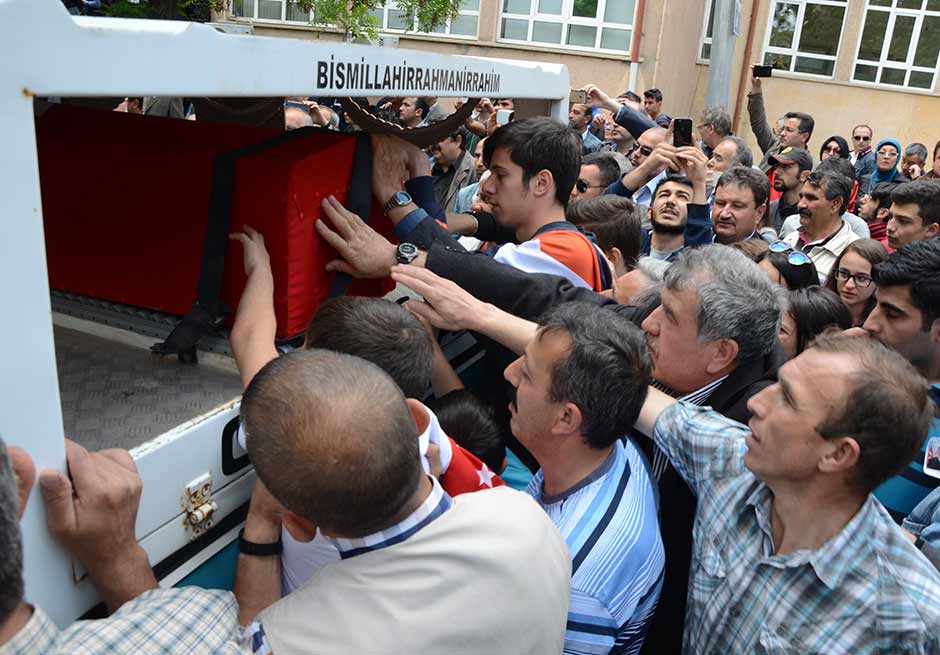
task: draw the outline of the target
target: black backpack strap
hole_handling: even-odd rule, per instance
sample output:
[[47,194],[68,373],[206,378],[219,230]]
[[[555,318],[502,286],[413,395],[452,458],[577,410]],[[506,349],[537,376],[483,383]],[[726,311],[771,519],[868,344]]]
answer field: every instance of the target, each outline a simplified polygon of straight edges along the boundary
[[[191,309],[179,322],[164,341],[153,345],[150,351],[162,355],[177,355],[181,362],[197,363],[196,347],[203,336],[218,331],[225,317],[231,310],[223,305],[221,298],[224,275],[225,254],[230,228],[236,164],[240,158],[260,152],[289,140],[305,137],[318,128],[300,128],[254,145],[218,155],[214,164],[209,208],[196,301]],[[347,206],[367,223],[371,204],[372,150],[370,134],[360,132],[357,136]],[[330,291],[330,297],[344,295],[353,278],[336,272]]]

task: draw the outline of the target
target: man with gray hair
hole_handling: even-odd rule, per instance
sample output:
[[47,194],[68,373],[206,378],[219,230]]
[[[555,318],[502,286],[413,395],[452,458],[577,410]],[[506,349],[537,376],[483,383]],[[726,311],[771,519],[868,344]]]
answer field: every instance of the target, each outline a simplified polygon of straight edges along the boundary
[[924,175],[928,156],[928,151],[925,145],[921,143],[911,143],[905,148],[899,170],[911,180],[915,180]]
[[732,130],[732,120],[730,115],[724,107],[713,106],[704,108],[701,115],[701,121],[697,127],[700,137],[702,149],[707,157],[711,158],[713,151],[723,139],[730,135]]

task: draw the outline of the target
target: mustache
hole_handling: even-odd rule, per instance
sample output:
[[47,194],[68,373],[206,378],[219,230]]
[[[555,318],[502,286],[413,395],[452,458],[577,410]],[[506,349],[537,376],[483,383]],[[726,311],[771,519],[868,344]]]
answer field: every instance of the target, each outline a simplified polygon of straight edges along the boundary
[[798,210],[799,215],[804,216],[811,216],[812,212],[810,210],[806,209],[800,209],[802,210]]

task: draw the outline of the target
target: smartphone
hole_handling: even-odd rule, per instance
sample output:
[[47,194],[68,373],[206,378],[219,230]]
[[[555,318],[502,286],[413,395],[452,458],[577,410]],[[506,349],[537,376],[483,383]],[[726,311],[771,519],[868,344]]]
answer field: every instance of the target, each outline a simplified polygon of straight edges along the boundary
[[583,104],[587,104],[588,102],[587,95],[585,91],[581,90],[572,90],[570,93],[570,103]]
[[692,135],[692,118],[676,118],[673,122],[673,145],[678,148],[679,147],[689,146],[693,144]]
[[309,114],[311,108],[302,102],[289,100],[284,102],[284,109],[293,108],[300,109],[304,111]]
[[505,109],[499,109],[496,113],[496,121],[498,125],[504,125],[509,123],[512,119],[513,114],[513,110]]
[[753,77],[760,78],[768,78],[772,76],[773,67],[768,65],[758,65],[753,67],[753,72],[752,70]]

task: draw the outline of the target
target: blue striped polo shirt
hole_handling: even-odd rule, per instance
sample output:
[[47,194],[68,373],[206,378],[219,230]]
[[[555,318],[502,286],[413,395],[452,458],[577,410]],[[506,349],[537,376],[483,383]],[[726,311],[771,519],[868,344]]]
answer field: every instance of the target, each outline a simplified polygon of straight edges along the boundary
[[637,653],[641,648],[661,590],[664,570],[664,553],[658,524],[656,497],[645,460],[632,442],[618,440],[604,464],[583,480],[562,494],[550,496],[542,492],[544,478],[541,469],[534,477],[527,490],[549,515],[564,537],[572,557],[572,576],[570,601],[564,653],[573,655]]

